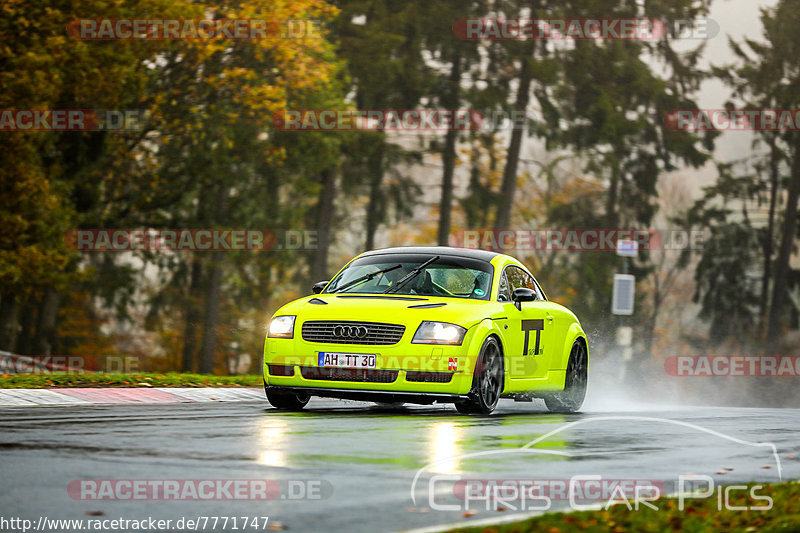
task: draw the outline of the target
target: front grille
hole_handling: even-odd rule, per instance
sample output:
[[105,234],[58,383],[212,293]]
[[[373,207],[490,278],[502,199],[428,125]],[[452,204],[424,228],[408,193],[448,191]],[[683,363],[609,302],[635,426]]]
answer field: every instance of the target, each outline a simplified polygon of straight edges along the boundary
[[[406,326],[392,324],[350,321],[309,321],[302,324],[302,338],[307,341],[318,343],[353,344],[366,345],[390,345],[398,343],[402,337]],[[347,330],[351,330],[352,334],[347,335]]]
[[449,383],[452,379],[453,374],[449,372],[432,372],[408,371],[406,374],[406,381],[409,382],[442,383]]
[[397,379],[398,371],[394,370],[359,369],[337,368],[303,367],[300,367],[303,378],[313,380],[336,381],[366,382],[381,383],[392,383]]

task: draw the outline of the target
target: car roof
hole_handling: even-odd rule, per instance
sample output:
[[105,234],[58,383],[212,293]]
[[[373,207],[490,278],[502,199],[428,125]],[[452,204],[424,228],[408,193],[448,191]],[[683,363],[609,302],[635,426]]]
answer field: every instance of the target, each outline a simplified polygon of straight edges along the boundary
[[496,257],[503,255],[495,252],[485,250],[435,246],[420,246],[418,247],[396,247],[374,250],[363,253],[360,257],[387,254],[429,254],[454,256],[478,259],[490,262]]

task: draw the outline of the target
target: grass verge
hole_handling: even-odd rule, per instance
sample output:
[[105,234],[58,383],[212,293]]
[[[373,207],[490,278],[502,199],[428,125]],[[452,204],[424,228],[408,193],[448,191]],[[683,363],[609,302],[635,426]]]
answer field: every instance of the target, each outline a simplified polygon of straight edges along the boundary
[[[666,531],[682,531],[694,533],[714,533],[724,531],[771,533],[800,533],[800,483],[793,482],[784,484],[762,485],[755,494],[772,498],[774,506],[768,511],[740,511],[725,509],[719,510],[717,493],[705,499],[687,499],[683,510],[679,510],[679,501],[675,498],[664,498],[654,502],[658,510],[642,507],[638,510],[630,510],[624,505],[617,505],[604,510],[546,514],[520,522],[473,528],[465,527],[451,531],[461,533],[526,533],[531,532],[564,533],[580,532],[585,533],[613,532],[618,533],[629,532],[658,533]],[[748,489],[730,492],[730,505],[748,507],[763,506],[769,502],[755,500]]]
[[0,380],[0,389],[17,388],[64,388],[87,387],[97,388],[114,387],[259,387],[263,386],[262,376],[257,375],[221,376],[204,374],[166,373],[77,373],[57,372],[55,373],[3,374]]

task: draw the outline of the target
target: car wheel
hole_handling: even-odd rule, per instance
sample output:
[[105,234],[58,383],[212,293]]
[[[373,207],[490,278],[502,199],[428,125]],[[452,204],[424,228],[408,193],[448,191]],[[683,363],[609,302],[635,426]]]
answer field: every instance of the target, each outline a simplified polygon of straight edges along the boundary
[[585,346],[580,340],[576,340],[572,347],[567,367],[564,391],[545,397],[545,402],[550,412],[563,413],[574,413],[580,409],[584,401],[586,393],[588,380],[588,360]]
[[483,344],[473,380],[473,385],[468,399],[455,404],[457,410],[463,414],[479,414],[488,415],[496,408],[504,383],[503,356],[498,343],[494,337],[489,337]]
[[278,409],[296,411],[302,410],[306,406],[310,399],[309,394],[276,392],[272,391],[267,387],[265,385],[265,390],[267,399],[272,406]]

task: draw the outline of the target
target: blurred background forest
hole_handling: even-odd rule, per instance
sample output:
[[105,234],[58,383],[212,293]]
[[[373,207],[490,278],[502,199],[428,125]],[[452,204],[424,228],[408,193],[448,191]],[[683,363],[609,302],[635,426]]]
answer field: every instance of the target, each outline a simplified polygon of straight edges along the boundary
[[[753,37],[726,41],[734,61],[713,65],[704,56],[706,41],[681,39],[670,33],[656,41],[470,41],[456,38],[451,25],[462,18],[651,17],[667,22],[708,17],[711,0],[337,0],[249,0],[229,3],[177,0],[2,1],[0,28],[0,109],[146,109],[143,128],[128,132],[0,132],[0,349],[20,354],[123,355],[138,359],[138,370],[175,370],[226,373],[258,371],[267,320],[281,304],[310,292],[311,283],[330,278],[345,261],[364,250],[392,245],[447,244],[456,231],[473,228],[651,228],[704,231],[704,249],[641,251],[630,267],[637,278],[636,312],[632,319],[636,363],[657,368],[669,355],[798,353],[800,292],[797,257],[800,132],[758,132],[746,135],[747,148],[734,159],[717,157],[718,132],[675,131],[664,121],[670,110],[698,108],[700,85],[715,80],[724,95],[715,107],[798,109],[800,100],[800,1],[775,1],[750,23]],[[68,248],[64,234],[76,228],[236,228],[308,231],[317,239],[311,249],[209,252],[77,252]],[[613,358],[615,317],[610,314],[612,277],[622,266],[614,252],[525,251],[515,254],[531,268],[551,298],[574,309],[589,334],[596,359]],[[486,115],[524,113],[525,127],[403,134],[376,131],[288,132],[274,129],[271,116],[284,109],[475,109]],[[254,18],[314,21],[319,33],[298,38],[273,37],[259,40],[83,41],[69,37],[64,27],[75,18]]]

